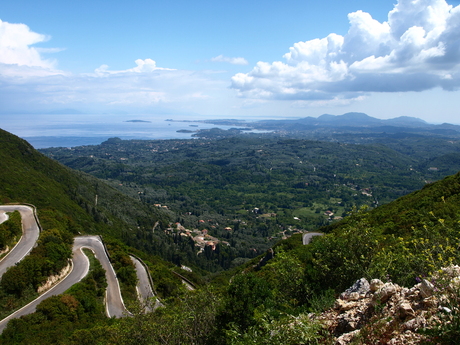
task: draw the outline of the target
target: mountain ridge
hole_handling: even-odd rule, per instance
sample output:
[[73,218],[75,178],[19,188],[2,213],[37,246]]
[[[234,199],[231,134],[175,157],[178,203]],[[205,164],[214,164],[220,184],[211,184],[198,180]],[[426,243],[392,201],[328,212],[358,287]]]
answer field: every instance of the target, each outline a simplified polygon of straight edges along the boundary
[[[428,128],[436,128],[442,125],[430,124],[423,120],[415,117],[404,116],[388,119],[379,119],[360,112],[350,112],[340,115],[324,114],[316,118],[314,117],[306,117],[298,119],[282,120],[262,120],[250,123],[256,128],[262,127],[265,128],[269,126],[270,128],[276,125],[280,126],[281,128],[290,127],[296,124],[309,125],[307,126],[320,127],[328,126],[335,127],[342,127],[346,126],[355,127],[376,127],[389,125],[403,127]],[[460,132],[460,126],[449,124],[443,124],[443,127],[447,126]]]

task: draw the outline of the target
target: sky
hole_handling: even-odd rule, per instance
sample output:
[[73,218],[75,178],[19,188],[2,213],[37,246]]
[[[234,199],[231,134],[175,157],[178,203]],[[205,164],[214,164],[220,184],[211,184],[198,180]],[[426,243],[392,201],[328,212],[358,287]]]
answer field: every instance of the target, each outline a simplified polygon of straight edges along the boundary
[[122,1],[118,0],[67,1],[57,0],[2,0],[0,4],[0,118],[13,114],[58,114],[79,112],[109,117],[124,116],[128,114],[168,114],[184,119],[270,117],[300,117],[361,112],[382,119],[413,115],[433,124],[445,122],[460,124],[460,5],[458,0],[378,0],[327,0],[317,1],[301,0],[163,1],[141,0]]

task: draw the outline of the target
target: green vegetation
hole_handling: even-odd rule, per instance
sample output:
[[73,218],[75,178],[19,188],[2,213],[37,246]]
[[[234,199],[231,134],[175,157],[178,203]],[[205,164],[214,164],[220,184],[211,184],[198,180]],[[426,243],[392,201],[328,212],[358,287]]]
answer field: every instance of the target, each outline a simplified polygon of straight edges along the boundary
[[110,260],[115,271],[119,282],[122,296],[125,304],[129,310],[131,305],[137,303],[137,294],[136,290],[137,278],[134,264],[129,256],[130,248],[124,244],[119,240],[109,237],[104,237],[104,243],[110,256]]
[[434,342],[442,344],[452,344],[456,343],[460,334],[460,287],[458,283],[458,279],[452,274],[455,269],[446,269],[436,272],[432,281],[436,290],[435,296],[442,301],[437,315],[437,319],[433,327],[429,328],[425,328],[420,332],[429,336]]
[[1,290],[9,294],[13,294],[19,297],[23,295],[30,285],[35,290],[46,281],[49,276],[57,274],[68,264],[68,260],[71,256],[71,246],[73,240],[69,233],[66,237],[56,229],[50,230],[45,230],[41,236],[36,247],[21,262],[7,270],[7,272],[1,277],[0,286]]
[[5,251],[7,246],[10,248],[14,246],[17,241],[18,241],[22,234],[22,226],[20,212],[16,211],[8,214],[9,217],[7,221],[0,224],[0,252]]
[[323,230],[332,233],[314,241],[309,248],[310,259],[316,264],[312,266],[316,275],[313,279],[319,283],[319,288],[332,279],[343,283],[338,289],[363,276],[383,279],[388,275],[392,280],[402,285],[412,284],[417,276],[429,276],[441,267],[459,262],[457,247],[460,239],[460,210],[458,206],[460,199],[460,173],[433,184],[425,186],[423,189],[369,212],[361,212]]
[[[151,239],[159,247],[167,248],[176,246],[173,241],[162,241],[166,236],[162,230],[169,222],[169,215],[161,210],[140,203],[108,186],[104,183],[88,175],[73,171],[47,158],[35,150],[26,142],[0,129],[0,142],[3,149],[0,153],[0,199],[2,203],[31,203],[35,205],[43,229],[37,245],[27,257],[3,275],[0,282],[0,316],[4,317],[35,298],[37,294],[37,288],[47,280],[48,276],[58,273],[65,266],[71,255],[71,245],[75,235],[88,233],[105,235],[109,238],[124,239],[128,243],[137,243],[137,238],[144,238],[143,234],[157,223],[157,233]],[[115,266],[121,268],[121,275],[129,280],[129,268],[122,269],[125,265],[115,256]],[[14,228],[13,222],[21,223],[14,214],[12,219],[2,225],[5,230]],[[133,284],[129,282],[124,290],[133,295]],[[10,237],[8,230],[1,233]]]
[[3,149],[0,155],[0,199],[2,203],[16,202],[21,203],[34,203],[38,210],[38,215],[44,229],[56,228],[73,234],[84,233],[110,234],[117,237],[121,237],[131,228],[147,226],[151,229],[157,220],[160,228],[168,224],[168,215],[158,209],[144,205],[109,187],[104,183],[88,175],[73,171],[47,158],[35,150],[26,142],[0,129],[0,143]]
[[2,276],[0,282],[0,317],[4,318],[23,305],[37,297],[37,289],[46,282],[49,276],[58,274],[68,264],[68,260],[71,256],[71,245],[73,242],[72,234],[60,232],[57,228],[43,231],[36,246],[21,262],[11,267]]
[[[229,344],[268,343],[281,334],[292,343],[314,343],[327,340],[327,331],[306,316],[309,311],[317,311],[330,306],[333,296],[351,285],[357,279],[362,277],[388,279],[407,286],[413,285],[418,277],[425,277],[450,264],[459,262],[459,255],[453,246],[458,244],[459,225],[458,221],[460,189],[460,174],[457,174],[380,208],[371,211],[361,210],[345,220],[322,230],[329,231],[327,235],[315,238],[310,246],[302,246],[299,236],[294,236],[275,247],[275,257],[261,268],[256,268],[257,259],[247,264],[236,273],[227,287],[218,279],[220,290],[207,291],[207,298],[217,302],[214,314],[207,310],[201,311],[199,315],[215,322],[207,324],[208,334],[205,340],[197,336],[188,339],[188,343],[225,343]],[[143,333],[153,344],[159,335],[150,327],[158,322],[150,319],[140,323],[145,327]],[[440,336],[441,330],[447,332],[446,325],[440,324],[437,334],[440,341],[449,342],[456,333],[449,328],[450,335]],[[165,318],[180,317],[175,308],[168,307],[160,314]],[[184,334],[186,328],[176,325],[176,334]],[[293,324],[298,324],[297,328],[289,328]]]
[[[202,254],[196,255],[197,250],[191,238],[182,236],[176,231],[170,231],[167,239],[155,241],[157,231],[142,231],[135,236],[124,235],[125,242],[146,252],[154,253],[178,265],[185,264],[211,271],[226,270],[261,254],[279,240],[300,230],[312,230],[339,220],[363,205],[374,207],[390,202],[398,197],[423,187],[426,181],[442,178],[449,172],[460,170],[460,161],[453,158],[460,150],[460,144],[450,138],[431,135],[418,135],[400,133],[387,145],[382,135],[362,137],[360,143],[347,143],[352,139],[343,135],[344,143],[283,138],[272,135],[258,136],[248,135],[221,139],[173,140],[154,141],[110,139],[100,145],[71,148],[53,148],[41,150],[45,154],[69,166],[103,179],[112,186],[138,200],[143,204],[169,210],[171,217],[170,229],[176,229],[176,222],[187,229],[207,230],[208,234],[228,244],[219,243],[213,251],[206,247]],[[162,245],[169,240],[170,246]]]
[[[411,287],[418,279],[435,274],[443,267],[460,262],[458,247],[460,239],[460,172],[429,185],[424,182],[442,177],[441,165],[449,159],[455,164],[455,152],[447,152],[445,159],[436,158],[436,147],[421,153],[423,142],[407,140],[399,151],[380,144],[361,145],[274,138],[228,138],[216,141],[207,140],[150,142],[110,140],[99,147],[88,147],[71,150],[55,149],[52,154],[61,161],[105,179],[99,180],[82,172],[74,172],[35,151],[26,143],[2,131],[0,138],[10,149],[0,151],[0,197],[5,202],[27,202],[36,204],[43,229],[38,245],[27,258],[4,275],[0,283],[0,308],[5,314],[25,302],[48,275],[58,272],[67,263],[73,236],[79,232],[102,234],[133,316],[120,319],[108,319],[104,316],[102,298],[105,285],[103,272],[93,259],[91,274],[65,294],[45,300],[34,314],[11,322],[0,337],[2,344],[28,343],[93,344],[311,344],[328,343],[329,335],[323,325],[307,316],[331,306],[336,296],[359,278],[378,278]],[[142,258],[150,269],[156,290],[167,306],[146,314],[135,302],[135,272],[129,256],[131,252]],[[439,343],[448,343],[458,335],[458,293],[453,289],[444,305],[455,312],[440,317],[441,323],[428,331]],[[192,229],[204,236],[204,230],[221,240],[216,246],[206,245],[201,252],[186,231]],[[317,229],[326,233],[305,247],[295,229]],[[188,292],[174,271],[193,281],[198,289]],[[325,211],[351,215],[331,222]],[[435,161],[439,163],[438,170],[419,170]],[[293,236],[275,244],[284,234]],[[193,273],[179,268],[183,264],[191,268]],[[440,137],[429,137],[428,143],[437,141]],[[403,150],[416,152],[408,156]],[[221,274],[209,273],[225,269]]]
[[105,325],[109,323],[105,315],[103,302],[106,287],[105,272],[99,262],[94,256],[91,251],[86,249],[85,253],[90,259],[90,270],[87,276],[79,283],[75,285],[64,294],[48,298],[38,305],[36,312],[19,319],[13,319],[0,336],[1,344],[41,344],[45,343],[74,344],[83,344],[78,342],[79,334],[85,330],[100,324]]

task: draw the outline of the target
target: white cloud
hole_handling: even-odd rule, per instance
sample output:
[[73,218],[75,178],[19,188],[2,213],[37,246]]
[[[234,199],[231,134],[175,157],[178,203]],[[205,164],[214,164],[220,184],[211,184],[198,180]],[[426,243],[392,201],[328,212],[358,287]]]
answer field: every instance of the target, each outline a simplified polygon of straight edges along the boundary
[[134,67],[123,70],[112,70],[106,65],[102,65],[92,73],[82,74],[74,74],[57,70],[54,61],[44,59],[42,54],[59,52],[58,48],[34,48],[34,44],[45,42],[49,37],[32,31],[25,24],[13,24],[0,21],[0,112],[15,110],[36,111],[62,106],[111,111],[111,109],[147,109],[173,103],[177,107],[187,107],[213,98],[216,94],[216,90],[225,90],[225,81],[215,80],[210,73],[179,70],[159,67],[153,59],[136,59]]
[[223,62],[238,65],[247,65],[248,63],[248,62],[245,58],[239,57],[228,57],[221,55],[211,58],[211,61],[214,62]]
[[51,60],[43,59],[40,53],[40,48],[31,47],[35,44],[47,41],[49,38],[48,36],[32,32],[26,24],[13,24],[0,20],[0,64],[5,65],[14,65],[31,67],[41,69],[47,69],[52,70],[55,66],[55,62]]
[[242,97],[262,99],[285,99],[309,102],[296,104],[296,106],[307,104],[323,104],[325,100],[336,104],[358,99],[368,92],[420,91],[438,87],[451,90],[460,87],[460,6],[453,7],[442,0],[399,0],[392,11],[388,13],[388,21],[382,23],[372,18],[370,14],[360,11],[348,14],[350,26],[348,33],[343,36],[333,33],[324,38],[295,43],[283,57],[285,61],[265,62],[258,62],[250,73],[238,73],[232,77],[232,86]]
[[135,62],[137,66],[133,68],[125,70],[115,71],[109,70],[109,65],[102,65],[94,71],[98,75],[111,74],[142,73],[146,73],[163,70],[173,70],[173,69],[157,67],[155,61],[151,59],[147,59],[143,60],[138,58]]
[[28,26],[24,24],[20,24],[10,23],[0,20],[0,75],[4,78],[10,78],[10,82],[16,83],[15,78],[20,78],[41,77],[65,73],[56,69],[56,60],[44,59],[41,53],[57,53],[63,49],[57,48],[49,48],[33,47],[34,44],[40,43],[48,41],[50,37],[45,35],[36,33],[30,30]]
[[35,71],[34,67],[11,65],[5,65],[4,71],[13,70],[10,74],[0,73],[0,112],[10,109],[38,110],[61,106],[108,111],[122,109],[132,111],[139,109],[143,111],[149,111],[155,107],[171,104],[178,108],[183,108],[206,102],[216,96],[216,90],[226,90],[226,81],[216,80],[205,72],[179,70],[157,67],[155,62],[151,59],[137,59],[135,67],[117,71],[110,70],[108,66],[104,65],[96,69],[94,73],[86,74],[45,74],[27,73],[28,68]]

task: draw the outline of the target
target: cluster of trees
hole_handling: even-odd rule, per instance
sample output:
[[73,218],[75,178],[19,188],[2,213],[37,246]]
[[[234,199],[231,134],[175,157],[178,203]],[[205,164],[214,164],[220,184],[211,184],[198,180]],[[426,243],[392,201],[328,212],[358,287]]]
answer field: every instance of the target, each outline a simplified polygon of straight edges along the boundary
[[[344,221],[322,229],[330,233],[320,237],[316,237],[310,245],[302,246],[300,234],[293,236],[274,247],[275,257],[262,267],[255,265],[258,259],[226,274],[231,280],[222,279],[222,275],[214,281],[214,287],[180,299],[180,303],[158,313],[120,321],[131,333],[137,331],[136,341],[141,343],[161,344],[164,339],[168,339],[169,343],[224,344],[268,344],[278,341],[285,344],[309,343],[307,344],[327,343],[328,333],[326,328],[308,317],[308,313],[320,311],[332,305],[335,297],[359,278],[379,278],[384,281],[392,281],[405,286],[413,286],[418,279],[429,276],[443,267],[460,262],[460,256],[457,250],[459,241],[458,206],[460,195],[460,174],[457,174],[375,210],[359,210]],[[134,340],[128,338],[115,326],[110,329],[114,337],[122,344],[133,344]],[[451,335],[443,338],[438,329],[433,331],[437,339],[450,339],[459,332],[450,328]],[[214,307],[210,309],[198,304],[196,298]],[[176,316],[180,323],[173,322]],[[459,317],[453,316],[457,323]]]
[[21,261],[7,270],[0,279],[0,304],[2,307],[0,310],[0,316],[6,316],[25,302],[36,297],[36,292],[39,286],[46,282],[49,276],[58,274],[63,268],[69,264],[68,261],[71,257],[71,246],[73,242],[73,238],[70,233],[61,232],[57,229],[44,230],[40,237],[36,247]]
[[[30,203],[36,206],[43,231],[36,246],[29,255],[3,275],[0,282],[0,317],[4,317],[29,302],[37,296],[37,288],[45,282],[49,276],[59,273],[68,263],[71,253],[71,247],[74,236],[87,233],[100,234],[120,239],[124,236],[157,224],[158,233],[162,233],[161,229],[169,223],[169,215],[161,210],[142,203],[129,197],[91,176],[69,169],[39,153],[25,141],[0,129],[0,143],[3,149],[0,153],[0,202],[5,203]],[[9,221],[4,223],[0,232],[3,240],[14,237],[13,233],[20,232],[20,216],[13,213]],[[125,281],[131,281],[132,271],[125,267]],[[113,261],[117,264],[117,255]],[[133,288],[129,285],[128,290]]]
[[134,264],[129,256],[129,248],[119,240],[108,237],[104,237],[104,243],[110,256],[110,260],[115,271],[119,282],[122,295],[125,304],[129,304],[137,300],[136,283],[137,285],[137,277]]
[[22,233],[21,217],[19,211],[14,211],[16,212],[9,213],[9,217],[7,221],[0,224],[0,251],[5,250],[7,246],[11,245],[19,239]]
[[460,225],[458,221],[460,214],[458,207],[460,199],[460,172],[433,184],[426,185],[423,189],[403,197],[387,205],[382,206],[370,212],[361,212],[325,229],[330,234],[317,240],[310,246],[304,259],[315,264],[309,264],[312,273],[308,280],[316,283],[319,291],[332,280],[340,283],[337,288],[342,289],[361,276],[392,280],[402,285],[412,285],[417,277],[428,277],[440,268],[459,262],[460,258],[457,248],[460,240]]

